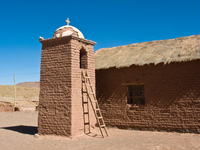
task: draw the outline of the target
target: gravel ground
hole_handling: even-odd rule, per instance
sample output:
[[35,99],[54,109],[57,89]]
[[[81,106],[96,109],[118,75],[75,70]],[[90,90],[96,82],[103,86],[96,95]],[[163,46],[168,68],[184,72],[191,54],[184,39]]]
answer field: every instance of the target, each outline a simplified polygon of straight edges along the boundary
[[100,136],[94,137],[83,135],[78,136],[72,139],[64,137],[52,136],[40,136],[39,138],[35,138],[33,134],[37,132],[37,112],[4,112],[0,114],[0,150],[62,150],[94,150],[92,149],[99,150],[112,150],[110,149],[119,150],[180,150],[200,150],[200,134],[179,133],[157,132],[142,131],[126,130],[121,130],[113,128],[108,129],[109,137],[105,138],[101,138]]

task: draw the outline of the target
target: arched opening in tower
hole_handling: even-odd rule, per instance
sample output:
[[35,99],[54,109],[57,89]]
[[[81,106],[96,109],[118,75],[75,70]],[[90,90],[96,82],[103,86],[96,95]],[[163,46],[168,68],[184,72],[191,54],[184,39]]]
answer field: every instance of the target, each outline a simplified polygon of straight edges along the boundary
[[88,65],[87,58],[87,54],[86,50],[82,48],[80,51],[80,68],[83,69],[87,69]]

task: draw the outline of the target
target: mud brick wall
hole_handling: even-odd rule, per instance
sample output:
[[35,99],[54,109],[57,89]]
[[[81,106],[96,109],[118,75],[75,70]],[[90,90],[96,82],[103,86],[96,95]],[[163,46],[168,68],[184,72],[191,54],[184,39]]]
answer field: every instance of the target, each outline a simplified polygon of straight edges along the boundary
[[[130,128],[142,130],[153,130],[185,132],[189,132],[200,133],[200,59],[188,62],[181,62],[166,64],[136,66],[132,66],[128,68],[123,68],[119,69],[113,68],[108,69],[96,70],[96,84],[97,96],[105,121],[106,125],[115,126],[121,128]],[[145,105],[135,106],[127,104],[126,86],[129,84],[144,84],[145,94]]]
[[[73,136],[79,133],[79,132],[83,133],[84,126],[83,121],[82,96],[81,88],[82,88],[81,76],[80,59],[80,50],[83,49],[87,52],[88,58],[88,73],[91,77],[92,83],[95,88],[95,77],[94,56],[93,45],[89,44],[87,40],[81,40],[78,38],[71,36],[65,37],[52,39],[41,41],[43,45],[42,48],[41,69],[40,86],[39,112],[38,121],[38,134],[49,134],[69,136]],[[94,121],[93,116],[91,116],[92,122]]]
[[15,106],[11,105],[0,104],[0,112],[3,112],[14,111],[14,107]]

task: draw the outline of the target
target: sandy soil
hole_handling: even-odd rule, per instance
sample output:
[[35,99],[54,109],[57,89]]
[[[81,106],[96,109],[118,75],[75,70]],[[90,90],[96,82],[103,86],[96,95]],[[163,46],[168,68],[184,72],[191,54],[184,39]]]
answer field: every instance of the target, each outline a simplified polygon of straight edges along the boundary
[[91,150],[103,150],[101,149],[110,150],[144,150],[200,150],[200,134],[179,133],[157,132],[142,131],[126,130],[121,130],[112,128],[108,129],[109,137],[103,139],[99,135],[96,137],[92,137],[84,135],[78,136],[72,139],[64,137],[50,136],[39,136],[39,138],[35,138],[34,135],[37,131],[37,112],[4,112],[0,114],[0,150],[48,150],[84,150],[82,149]]

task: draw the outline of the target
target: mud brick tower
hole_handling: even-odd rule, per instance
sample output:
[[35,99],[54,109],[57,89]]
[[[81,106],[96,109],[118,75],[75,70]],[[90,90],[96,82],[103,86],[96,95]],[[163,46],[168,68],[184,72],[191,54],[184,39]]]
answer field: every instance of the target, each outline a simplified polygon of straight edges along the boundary
[[[41,135],[50,135],[48,134],[67,136],[73,136],[80,133],[84,132],[82,97],[82,87],[81,70],[86,70],[91,79],[92,84],[95,90],[95,75],[94,52],[93,47],[96,43],[92,41],[86,40],[81,32],[76,28],[70,25],[69,24],[69,19],[66,19],[67,25],[61,27],[57,29],[51,39],[44,39],[40,36],[40,41],[42,44],[42,51],[40,79],[40,91],[39,104],[38,127],[38,133]],[[90,116],[90,126],[94,126],[96,122],[93,114],[91,111]]]

